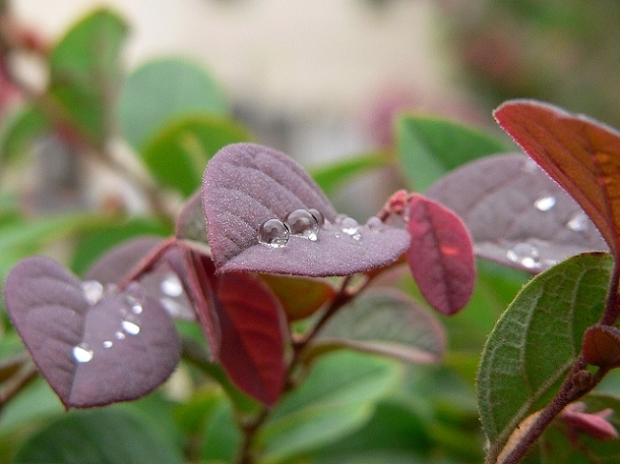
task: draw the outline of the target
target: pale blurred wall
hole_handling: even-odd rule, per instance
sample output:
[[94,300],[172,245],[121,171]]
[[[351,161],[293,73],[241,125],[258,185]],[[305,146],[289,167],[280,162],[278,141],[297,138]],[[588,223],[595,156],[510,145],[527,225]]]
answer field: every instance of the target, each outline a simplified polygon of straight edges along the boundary
[[112,0],[104,1],[82,0],[13,0],[15,11],[26,23],[34,24],[48,37],[55,39],[74,21],[93,8],[104,5],[114,8],[127,18],[133,35],[125,52],[130,68],[151,57],[169,54],[182,55],[196,59],[209,68],[235,101],[246,101],[269,112],[279,112],[289,115],[300,113],[326,117],[351,115],[380,89],[396,86],[430,94],[442,92],[448,85],[449,66],[438,44],[438,12],[432,0],[394,0],[379,8],[369,6],[366,0]]

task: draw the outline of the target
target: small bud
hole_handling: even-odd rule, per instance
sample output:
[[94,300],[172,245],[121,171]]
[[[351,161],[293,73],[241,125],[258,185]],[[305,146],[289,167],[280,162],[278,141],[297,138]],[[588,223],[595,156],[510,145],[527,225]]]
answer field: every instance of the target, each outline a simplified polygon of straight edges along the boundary
[[608,368],[620,367],[620,330],[613,327],[602,325],[595,325],[588,328],[584,334],[583,345],[583,355],[586,362],[591,365]]
[[585,403],[579,402],[570,404],[564,409],[560,415],[560,419],[564,421],[569,426],[572,431],[586,434],[598,440],[604,441],[618,438],[618,433],[614,427],[607,419],[614,411],[608,408],[595,413],[589,413],[585,412],[586,408]]

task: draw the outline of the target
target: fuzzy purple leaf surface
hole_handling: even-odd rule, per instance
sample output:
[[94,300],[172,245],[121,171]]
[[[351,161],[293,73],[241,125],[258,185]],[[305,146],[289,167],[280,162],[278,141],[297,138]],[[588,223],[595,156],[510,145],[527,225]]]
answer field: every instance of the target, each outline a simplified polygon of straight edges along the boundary
[[[234,144],[220,150],[206,168],[203,184],[203,204],[207,221],[207,228],[214,261],[219,271],[251,271],[267,273],[313,276],[347,275],[387,265],[399,257],[409,247],[409,236],[406,231],[385,225],[375,228],[350,222],[339,224],[337,213],[327,198],[302,167],[286,155],[270,148],[252,144]],[[313,240],[292,232],[284,223],[290,213],[297,210],[318,210],[325,219]],[[270,219],[276,219],[283,229],[282,241],[273,246],[258,242],[262,223]]]
[[5,288],[6,305],[10,317],[40,371],[66,407],[90,407],[139,398],[154,389],[167,379],[178,363],[180,350],[178,336],[171,319],[158,301],[147,296],[139,283],[132,284],[124,293],[108,290],[95,280],[82,282],[56,261],[43,257],[31,257],[20,262],[9,274]]
[[427,196],[447,206],[463,219],[472,235],[476,255],[533,273],[537,273],[570,256],[587,251],[602,251],[608,249],[597,229],[575,201],[540,169],[533,160],[522,154],[507,154],[488,157],[468,164],[452,172],[437,182],[426,192]]

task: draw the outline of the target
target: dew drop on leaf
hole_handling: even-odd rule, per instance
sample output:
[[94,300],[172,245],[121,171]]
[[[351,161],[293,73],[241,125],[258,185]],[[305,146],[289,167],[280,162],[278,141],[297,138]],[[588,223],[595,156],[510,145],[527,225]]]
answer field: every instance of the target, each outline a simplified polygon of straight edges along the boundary
[[142,313],[143,309],[142,305],[139,300],[135,297],[131,295],[126,295],[125,300],[128,305],[129,306],[132,313],[137,315]]
[[94,280],[89,280],[82,282],[81,286],[84,296],[87,301],[91,306],[97,304],[103,297],[104,292],[104,288],[102,284],[98,281]]
[[260,227],[258,234],[258,242],[273,248],[281,248],[285,246],[289,239],[290,231],[287,225],[280,220],[275,218],[266,220]]
[[182,284],[177,275],[172,272],[168,272],[160,283],[160,288],[163,294],[169,297],[175,298],[180,297],[183,293],[183,289]]
[[577,232],[583,232],[587,230],[589,226],[589,220],[586,214],[582,212],[576,214],[566,223],[566,227],[571,230]]
[[521,167],[521,171],[528,173],[534,173],[538,168],[538,166],[536,162],[529,158],[527,158],[523,163]]
[[379,232],[383,230],[383,226],[384,224],[382,220],[376,216],[372,216],[366,221],[366,226],[371,230]]
[[538,269],[541,265],[539,258],[539,250],[531,244],[527,243],[519,243],[507,251],[506,255],[509,260],[513,262],[518,263],[529,269]]
[[125,320],[123,321],[122,321],[121,325],[124,331],[125,332],[130,335],[135,335],[139,334],[140,330],[140,326],[132,321]]
[[115,338],[118,340],[124,340],[126,338],[125,333],[121,331],[117,331],[115,334]]
[[85,343],[81,343],[73,347],[72,352],[74,359],[79,363],[86,363],[92,360],[94,355],[93,350]]
[[313,208],[311,208],[307,211],[309,211],[315,219],[319,227],[323,225],[325,223],[325,219],[323,214],[318,210]]
[[545,212],[550,210],[555,206],[557,201],[555,197],[547,195],[548,196],[545,196],[541,197],[534,202],[534,206],[540,211],[541,211]]
[[336,223],[339,227],[341,231],[350,236],[354,236],[359,233],[359,226],[358,222],[354,219],[348,216],[344,215],[339,215],[336,219]]
[[109,340],[107,340],[103,342],[102,343],[103,348],[109,349],[110,348],[113,346],[113,342]]
[[287,224],[291,234],[302,236],[312,241],[318,240],[319,224],[316,218],[309,210],[301,209],[296,209],[287,215],[286,220],[286,224]]

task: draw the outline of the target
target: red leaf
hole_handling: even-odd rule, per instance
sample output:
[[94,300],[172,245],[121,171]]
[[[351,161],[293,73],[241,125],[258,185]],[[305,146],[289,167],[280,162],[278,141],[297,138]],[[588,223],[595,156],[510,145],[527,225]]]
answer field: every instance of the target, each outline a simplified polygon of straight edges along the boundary
[[533,159],[578,202],[600,231],[616,257],[620,251],[620,204],[618,200],[620,189],[620,133],[598,122],[579,115],[570,114],[559,108],[533,101],[523,100],[516,100],[502,104],[494,114],[501,127],[510,134],[523,149]]
[[220,361],[235,384],[247,394],[268,405],[272,405],[278,400],[284,384],[286,369],[284,361],[284,316],[279,303],[274,294],[256,277],[246,274],[228,273],[217,276],[217,307],[221,330]]
[[583,347],[583,354],[585,361],[592,365],[608,368],[612,368],[620,366],[620,330],[614,327],[599,325],[595,325],[588,328],[584,334]]
[[407,229],[411,236],[411,245],[407,252],[407,260],[413,276],[426,300],[438,311],[447,315],[455,314],[466,305],[472,295],[476,276],[472,242],[469,233],[460,218],[451,211],[438,203],[417,194],[411,197]]

